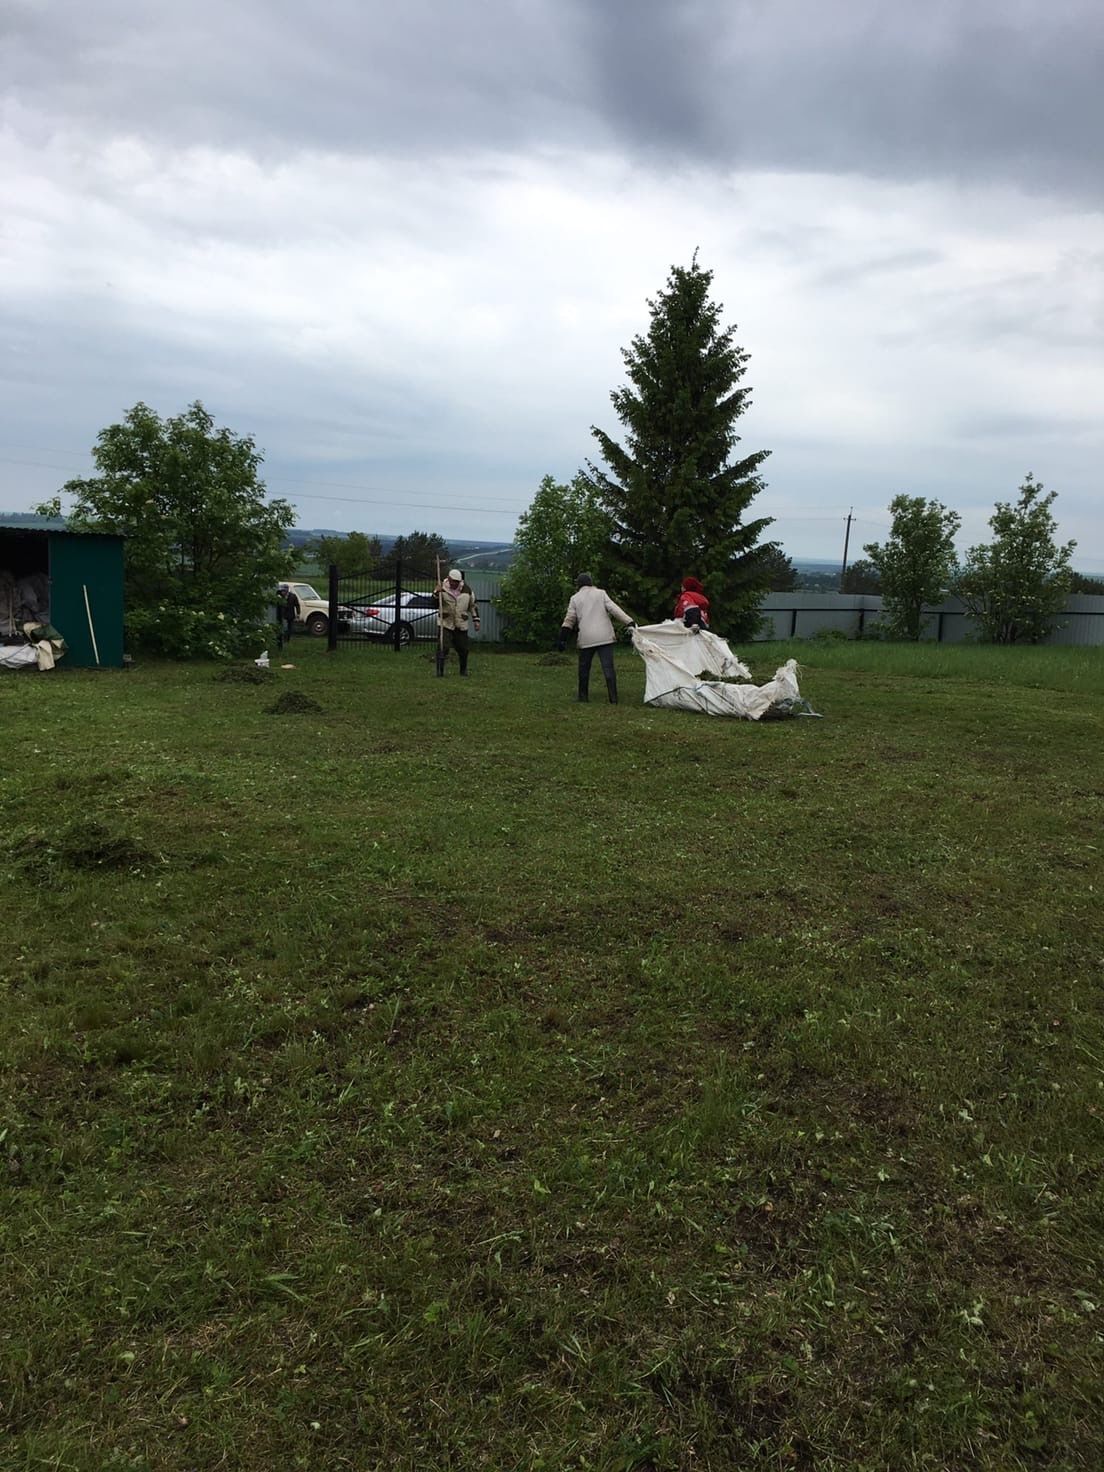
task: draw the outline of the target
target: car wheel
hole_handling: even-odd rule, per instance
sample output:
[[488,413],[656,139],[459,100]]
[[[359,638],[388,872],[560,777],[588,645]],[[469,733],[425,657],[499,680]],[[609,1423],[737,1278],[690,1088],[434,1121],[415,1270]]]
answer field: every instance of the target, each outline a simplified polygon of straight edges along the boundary
[[[414,641],[414,631],[411,625],[401,621],[398,625],[398,638],[400,647],[406,648]],[[396,627],[393,623],[387,633],[386,638],[389,643],[394,644]]]
[[316,637],[325,636],[328,630],[328,617],[320,612],[315,612],[310,615],[306,621],[306,627],[309,634]]

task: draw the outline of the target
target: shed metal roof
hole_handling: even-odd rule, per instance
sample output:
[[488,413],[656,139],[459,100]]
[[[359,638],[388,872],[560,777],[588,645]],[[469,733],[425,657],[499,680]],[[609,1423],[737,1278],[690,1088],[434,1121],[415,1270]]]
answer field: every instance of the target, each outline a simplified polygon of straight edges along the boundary
[[122,533],[88,531],[82,528],[71,528],[65,518],[38,516],[30,514],[0,512],[0,530],[5,530],[46,533],[51,532],[61,532],[73,535],[122,535]]

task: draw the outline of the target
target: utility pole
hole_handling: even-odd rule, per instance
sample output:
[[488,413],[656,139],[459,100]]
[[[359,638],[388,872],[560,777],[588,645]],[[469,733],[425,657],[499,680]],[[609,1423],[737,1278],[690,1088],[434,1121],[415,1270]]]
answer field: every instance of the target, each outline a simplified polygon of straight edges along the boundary
[[853,518],[853,507],[850,507],[846,521],[845,538],[840,583],[840,592],[843,593],[843,587],[848,565],[848,559],[849,541],[851,526]]

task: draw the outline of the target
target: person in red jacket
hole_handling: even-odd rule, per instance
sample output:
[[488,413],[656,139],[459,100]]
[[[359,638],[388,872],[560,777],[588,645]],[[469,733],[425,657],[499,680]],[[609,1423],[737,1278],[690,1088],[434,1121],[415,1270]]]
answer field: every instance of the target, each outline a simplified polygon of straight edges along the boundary
[[699,580],[694,577],[685,577],[682,582],[682,590],[676,602],[673,615],[675,619],[683,619],[685,625],[699,632],[702,627],[709,628],[709,601]]

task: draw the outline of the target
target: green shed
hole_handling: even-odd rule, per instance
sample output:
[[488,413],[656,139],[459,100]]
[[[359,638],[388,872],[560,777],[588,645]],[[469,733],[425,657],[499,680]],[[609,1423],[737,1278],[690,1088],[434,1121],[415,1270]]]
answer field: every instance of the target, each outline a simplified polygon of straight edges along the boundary
[[63,663],[81,667],[123,665],[124,573],[122,536],[72,531],[62,519],[26,515],[0,514],[0,640],[20,638],[23,599],[49,600],[45,616],[64,638],[68,650]]

